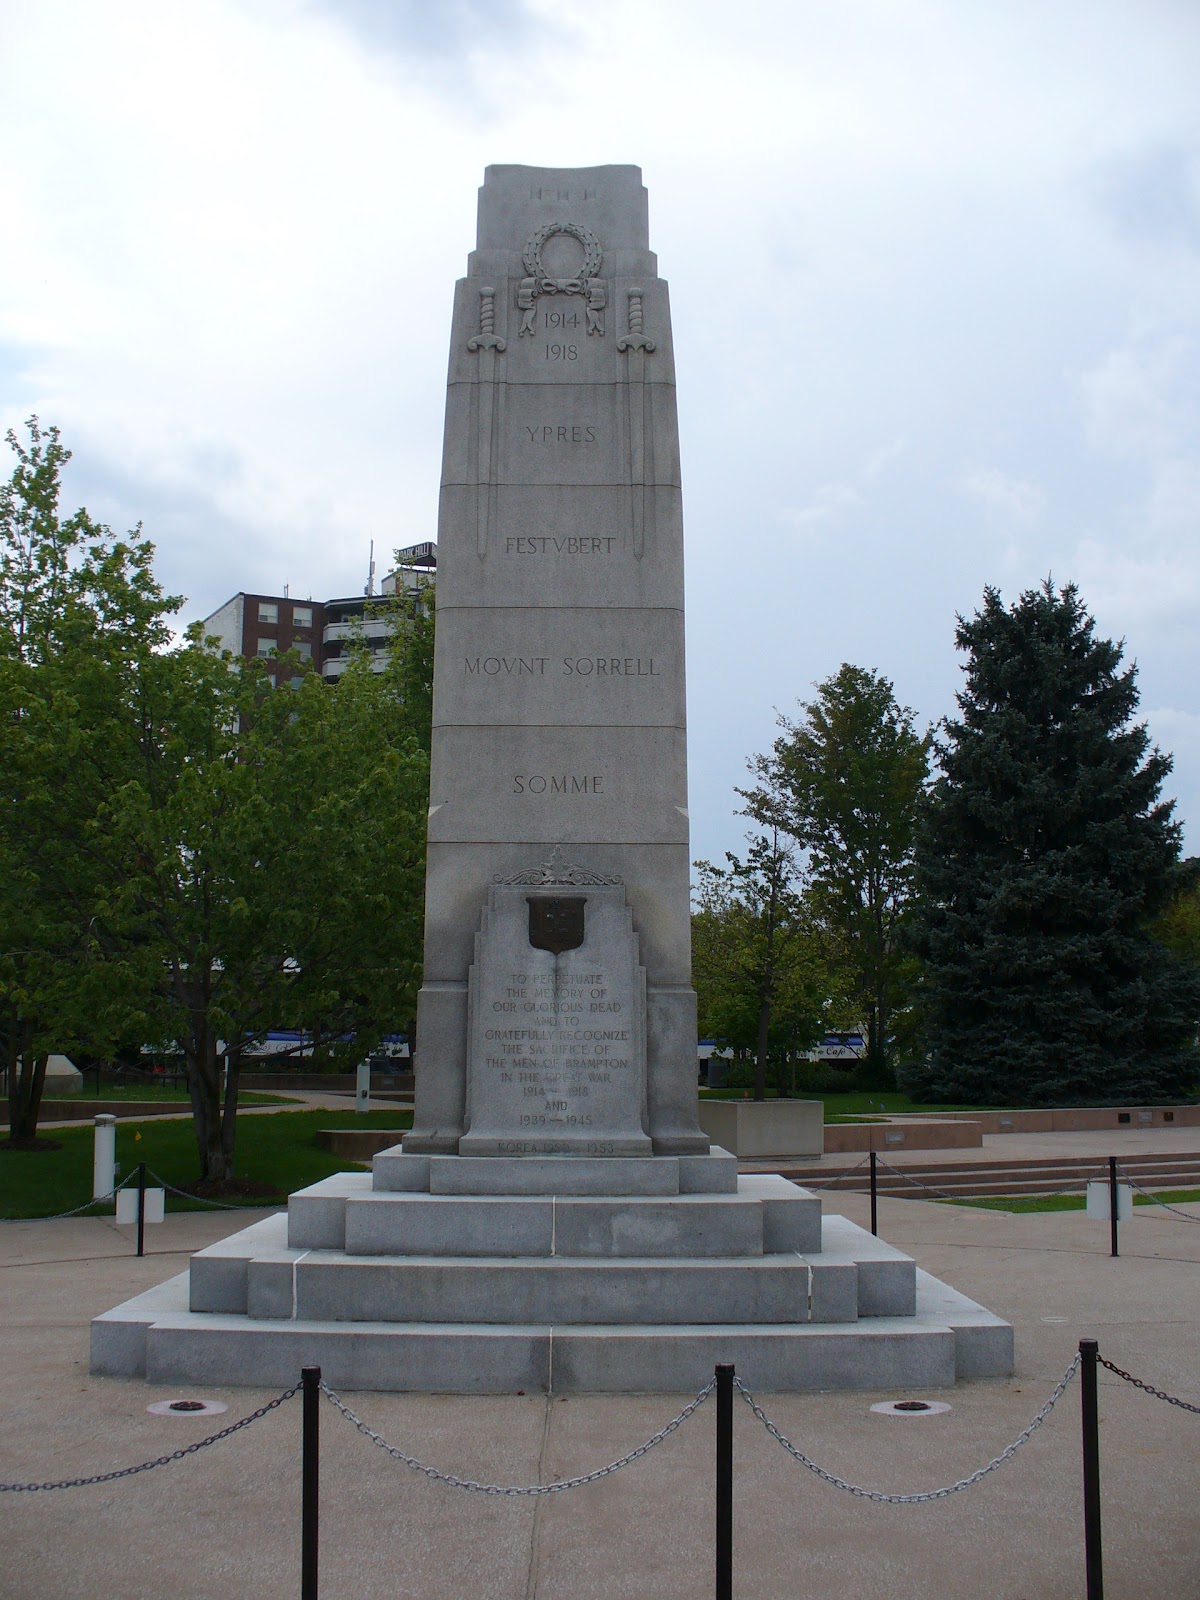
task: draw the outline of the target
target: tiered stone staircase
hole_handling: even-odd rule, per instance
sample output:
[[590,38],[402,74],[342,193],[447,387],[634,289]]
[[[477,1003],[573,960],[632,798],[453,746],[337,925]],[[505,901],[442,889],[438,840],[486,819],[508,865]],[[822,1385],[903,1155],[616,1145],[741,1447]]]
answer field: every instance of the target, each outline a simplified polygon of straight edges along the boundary
[[92,1370],[160,1381],[269,1385],[290,1383],[303,1365],[320,1365],[327,1380],[343,1388],[463,1392],[688,1390],[702,1386],[718,1361],[734,1361],[748,1383],[765,1390],[946,1386],[961,1378],[1003,1376],[1013,1370],[1012,1328],[917,1268],[912,1260],[840,1216],[823,1217],[819,1198],[776,1174],[740,1175],[730,1155],[633,1158],[420,1156],[396,1148],[375,1156],[373,1173],[343,1173],[294,1194],[282,1212],[196,1254],[188,1272],[96,1319],[92,1326]]
[[[902,1165],[888,1166],[881,1156],[877,1172],[877,1191],[891,1198],[906,1199],[1032,1197],[1065,1191],[1083,1194],[1088,1180],[1107,1176],[1107,1159],[1095,1156],[943,1162],[905,1160]],[[1121,1181],[1131,1180],[1147,1190],[1200,1189],[1200,1153],[1130,1153],[1117,1157]],[[869,1172],[861,1159],[852,1166],[804,1170],[781,1166],[782,1173],[817,1190],[869,1190]]]

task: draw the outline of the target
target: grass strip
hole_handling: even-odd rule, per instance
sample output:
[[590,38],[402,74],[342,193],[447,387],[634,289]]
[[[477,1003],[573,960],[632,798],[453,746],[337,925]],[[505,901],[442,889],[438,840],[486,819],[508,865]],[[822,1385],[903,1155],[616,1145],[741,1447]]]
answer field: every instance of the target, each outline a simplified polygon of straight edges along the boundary
[[[1053,1195],[1049,1196],[1003,1197],[960,1197],[940,1199],[938,1203],[950,1205],[1015,1213],[1080,1211],[1086,1208],[1086,1197],[1081,1195]],[[1174,1204],[1200,1201],[1200,1190],[1192,1189],[1181,1191],[1165,1191],[1155,1194],[1154,1198],[1135,1193],[1132,1200],[1136,1206],[1153,1205],[1158,1201]]]
[[[400,1133],[412,1125],[412,1111],[381,1111],[360,1115],[352,1109],[331,1111],[317,1109],[238,1118],[235,1169],[237,1178],[263,1187],[266,1192],[252,1202],[266,1206],[283,1203],[289,1193],[347,1168],[350,1163],[317,1145],[317,1133],[323,1128],[386,1129]],[[87,1127],[42,1130],[62,1147],[51,1151],[0,1150],[0,1219],[51,1217],[82,1205],[92,1196],[93,1130]],[[186,1189],[199,1180],[199,1157],[190,1116],[116,1125],[118,1182],[143,1162],[167,1183]],[[168,1211],[209,1209],[202,1200],[186,1200],[168,1193],[166,1201]]]

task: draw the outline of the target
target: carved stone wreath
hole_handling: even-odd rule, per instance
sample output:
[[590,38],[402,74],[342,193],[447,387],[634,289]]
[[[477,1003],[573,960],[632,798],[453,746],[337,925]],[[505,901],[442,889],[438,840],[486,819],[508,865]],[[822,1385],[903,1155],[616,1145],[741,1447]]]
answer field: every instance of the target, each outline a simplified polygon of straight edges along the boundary
[[563,861],[561,847],[556,845],[551,853],[550,860],[537,867],[524,870],[510,876],[496,875],[493,881],[499,885],[521,885],[542,887],[563,886],[575,887],[620,885],[623,881],[620,877],[603,875],[575,864],[568,865]]
[[603,257],[599,242],[589,230],[575,223],[564,221],[555,221],[545,225],[534,233],[527,243],[523,255],[523,263],[528,274],[540,282],[546,280],[548,276],[541,260],[541,249],[548,239],[557,234],[564,234],[574,238],[583,246],[584,258],[578,276],[581,280],[598,276]]

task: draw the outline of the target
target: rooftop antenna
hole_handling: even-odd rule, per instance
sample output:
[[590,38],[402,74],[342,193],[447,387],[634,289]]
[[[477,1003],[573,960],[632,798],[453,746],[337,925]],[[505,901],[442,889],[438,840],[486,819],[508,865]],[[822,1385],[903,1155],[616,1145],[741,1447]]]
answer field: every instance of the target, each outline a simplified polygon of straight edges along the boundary
[[374,550],[374,544],[373,539],[370,542],[370,547],[368,581],[364,591],[365,597],[374,597],[374,591],[375,567]]

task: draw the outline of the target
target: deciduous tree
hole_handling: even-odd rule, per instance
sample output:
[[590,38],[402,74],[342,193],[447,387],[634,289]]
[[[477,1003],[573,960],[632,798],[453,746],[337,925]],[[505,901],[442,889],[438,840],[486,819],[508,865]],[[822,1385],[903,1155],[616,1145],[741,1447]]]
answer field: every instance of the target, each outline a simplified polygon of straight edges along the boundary
[[847,664],[817,686],[814,700],[802,704],[796,721],[780,716],[781,733],[770,754],[756,757],[750,767],[759,782],[743,794],[750,815],[791,835],[806,857],[814,914],[826,927],[828,952],[838,951],[844,964],[845,985],[867,1026],[867,1068],[881,1077],[890,1070],[897,1031],[915,985],[916,963],[902,936],[914,896],[914,840],[918,809],[928,773],[929,736],[917,732],[911,710],[896,703],[892,684],[881,674]]
[[70,457],[55,427],[44,431],[33,417],[25,442],[10,431],[6,438],[17,459],[10,481],[0,487],[0,1048],[7,1079],[11,1143],[35,1142],[47,1054],[53,1051],[102,1050],[122,1036],[126,1020],[112,962],[114,950],[102,940],[95,913],[118,867],[96,822],[108,795],[135,772],[136,745],[128,709],[139,672],[169,638],[169,616],[179,602],[163,594],[152,575],[152,547],[136,533],[124,542],[80,510],[65,519],[60,514],[61,476]]
[[777,828],[750,838],[745,859],[727,853],[725,868],[698,861],[697,905],[693,921],[693,972],[699,1000],[702,1032],[736,1049],[753,1049],[755,1058],[755,1099],[764,1100],[769,1057],[785,1049],[807,1048],[819,1031],[826,984],[791,845]]

